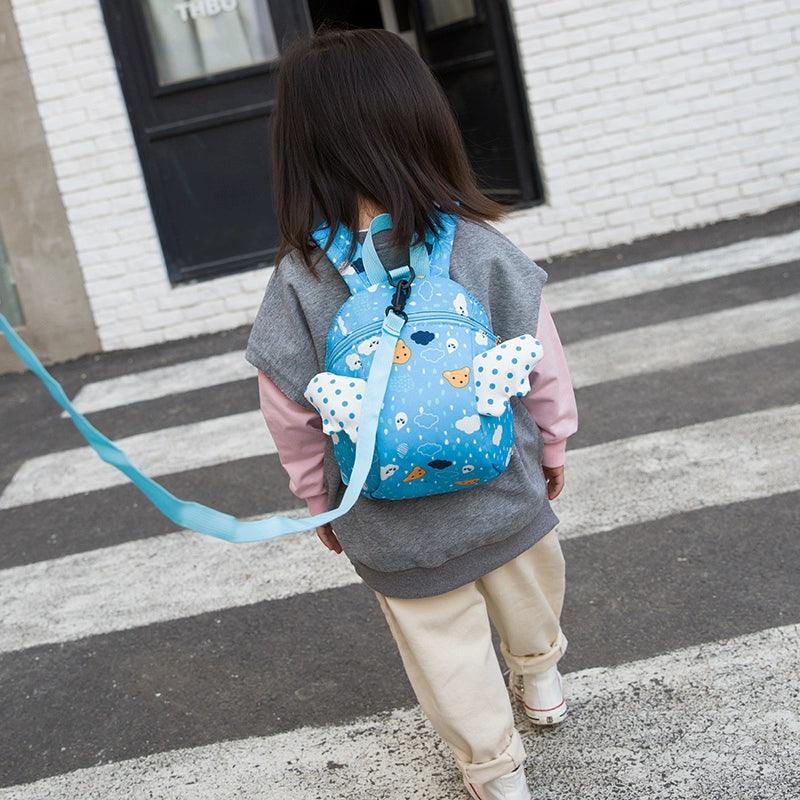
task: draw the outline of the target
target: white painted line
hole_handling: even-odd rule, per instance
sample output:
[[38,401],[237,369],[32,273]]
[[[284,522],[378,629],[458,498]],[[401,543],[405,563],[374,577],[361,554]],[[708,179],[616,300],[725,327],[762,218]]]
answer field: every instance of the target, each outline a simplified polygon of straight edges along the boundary
[[245,359],[242,350],[180,363],[172,366],[157,368],[90,383],[82,387],[73,399],[73,403],[80,412],[84,414],[201,389],[216,385],[255,377],[256,371]]
[[771,496],[800,489],[800,405],[789,405],[632,437],[570,451],[567,457],[565,489],[552,505],[560,521],[559,534],[564,538],[596,533],[698,509]]
[[[545,289],[548,307],[555,312],[736,273],[797,259],[800,255],[800,231],[784,235],[751,240],[716,249],[604,271],[577,278],[549,283]],[[255,375],[255,370],[245,359],[241,351],[227,353],[87,384],[79,390],[73,401],[80,412],[89,413],[245,379]]]
[[[197,534],[181,532],[145,539],[0,571],[0,652],[75,639],[236,606],[348,585],[360,581],[344,556],[334,556],[311,534],[283,538],[270,543],[234,546]],[[559,535],[564,539],[658,519],[666,515],[773,495],[800,489],[800,405],[772,409],[661,432],[651,433],[569,452],[566,488],[553,505],[560,520]]]
[[[0,653],[47,643],[61,642],[244,605],[353,584],[361,581],[345,556],[329,552],[313,533],[289,536],[270,542],[234,546],[213,538],[185,531],[143,539],[0,571]],[[284,514],[293,517],[306,516],[306,510],[293,510]]]
[[[608,335],[572,344],[565,349],[575,388],[654,371],[671,369],[727,355],[748,352],[797,340],[800,336],[800,293],[776,300],[766,301]],[[118,442],[146,474],[158,476],[222,463],[236,459],[276,452],[259,411],[254,411],[131,436]],[[23,464],[0,497],[0,509],[120,485],[126,481],[123,475],[100,461],[88,447],[36,457]]]
[[[260,412],[256,410],[131,436],[117,441],[136,466],[150,476],[158,476],[221,464],[232,460],[275,453],[276,449]],[[81,447],[34,458],[23,463],[0,497],[0,510],[43,500],[58,498],[124,484],[128,479],[117,470],[101,461],[90,447]]]
[[[790,799],[797,786],[796,766],[800,757],[800,709],[798,705],[800,626],[789,625],[714,643],[708,643],[611,668],[587,670],[565,675],[565,690],[572,716],[558,731],[546,736],[517,717],[528,751],[527,774],[536,796],[547,799],[580,797],[604,800],[645,797],[655,800],[695,797],[766,797]],[[451,757],[418,708],[385,713],[338,725],[302,728],[285,733],[176,750],[103,765],[0,790],[0,800],[105,800],[122,797],[134,800],[308,800],[346,797],[355,800],[418,798],[449,800],[466,796]]]
[[548,282],[544,291],[548,307],[553,313],[686,284],[797,260],[800,256],[800,230],[784,235],[750,240],[732,245],[670,258],[601,271],[568,280]]
[[579,388],[656,371],[674,369],[714,359],[737,354],[749,359],[753,351],[800,340],[800,293],[773,300],[760,302],[601,336],[567,345],[565,351],[574,387]]

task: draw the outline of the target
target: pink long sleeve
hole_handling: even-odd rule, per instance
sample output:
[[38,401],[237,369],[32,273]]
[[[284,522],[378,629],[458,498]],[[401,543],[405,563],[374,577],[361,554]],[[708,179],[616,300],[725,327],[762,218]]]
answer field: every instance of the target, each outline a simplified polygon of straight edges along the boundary
[[328,500],[323,471],[323,459],[327,437],[322,431],[322,420],[314,410],[309,410],[287,397],[264,372],[258,371],[260,407],[277,449],[280,461],[289,476],[289,488],[298,497],[305,500],[311,515],[327,511]]
[[543,345],[543,356],[531,373],[531,391],[522,398],[522,402],[541,430],[544,443],[542,466],[555,467],[565,465],[566,439],[578,430],[577,406],[571,379],[563,348],[554,322],[543,296],[540,305],[536,337]]

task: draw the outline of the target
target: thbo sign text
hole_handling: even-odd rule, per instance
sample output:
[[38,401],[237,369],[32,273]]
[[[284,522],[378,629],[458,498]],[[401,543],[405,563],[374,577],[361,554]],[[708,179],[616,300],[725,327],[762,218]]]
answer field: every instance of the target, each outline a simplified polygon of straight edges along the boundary
[[177,3],[174,7],[182,21],[186,22],[192,19],[214,16],[222,12],[227,12],[234,11],[238,5],[238,0],[191,0],[188,2],[183,2]]

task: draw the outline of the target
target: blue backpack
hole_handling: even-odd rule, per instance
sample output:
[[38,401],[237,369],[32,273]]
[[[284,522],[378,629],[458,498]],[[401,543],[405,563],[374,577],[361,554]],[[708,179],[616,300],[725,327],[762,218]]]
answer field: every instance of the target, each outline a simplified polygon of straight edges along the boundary
[[[320,414],[324,432],[330,435],[344,484],[356,478],[364,496],[376,499],[397,500],[455,491],[483,484],[506,471],[514,440],[513,413],[508,399],[530,391],[529,374],[542,355],[541,343],[528,333],[502,343],[495,335],[484,307],[470,291],[449,277],[449,264],[458,217],[440,214],[438,231],[429,233],[424,243],[410,248],[408,264],[387,270],[376,253],[373,235],[391,228],[391,216],[384,214],[373,219],[362,247],[357,241],[352,259],[347,259],[353,236],[341,226],[325,254],[344,279],[351,293],[333,319],[326,340],[325,371],[313,376],[304,395]],[[311,235],[320,248],[325,249],[331,230],[324,225]]]
[[[401,499],[454,491],[479,485],[501,474],[507,467],[513,442],[513,417],[508,398],[529,392],[529,372],[542,354],[541,343],[528,333],[501,343],[494,335],[484,307],[466,288],[449,278],[449,261],[458,217],[440,214],[437,231],[410,248],[408,264],[387,270],[376,254],[372,234],[392,227],[387,214],[372,221],[363,247],[357,245],[354,259],[347,261],[352,235],[341,226],[325,253],[347,283],[352,294],[336,314],[327,337],[325,370],[310,380],[305,395],[322,416],[323,428],[331,437],[346,489],[338,508],[308,517],[271,516],[256,520],[240,520],[220,510],[178,498],[133,465],[125,452],[86,419],[0,312],[0,331],[23,363],[37,376],[101,459],[122,472],[166,516],[180,526],[235,543],[269,540],[329,523],[347,513],[362,494],[375,499]],[[325,249],[330,229],[323,227],[312,233],[316,242]]]

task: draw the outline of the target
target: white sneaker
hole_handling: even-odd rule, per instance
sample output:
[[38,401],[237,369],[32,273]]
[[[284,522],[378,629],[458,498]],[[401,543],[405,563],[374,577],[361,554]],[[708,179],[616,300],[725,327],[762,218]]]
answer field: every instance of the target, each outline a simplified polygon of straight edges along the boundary
[[509,675],[509,688],[521,704],[528,719],[535,724],[545,726],[556,725],[564,721],[568,710],[563,694],[562,679],[555,665],[544,673],[525,675],[518,675],[512,671]]
[[468,782],[465,777],[465,782],[469,795],[474,800],[532,800],[526,779],[523,767],[519,766],[512,772],[482,784],[478,785]]

